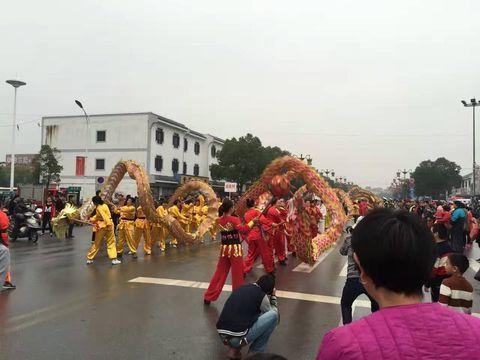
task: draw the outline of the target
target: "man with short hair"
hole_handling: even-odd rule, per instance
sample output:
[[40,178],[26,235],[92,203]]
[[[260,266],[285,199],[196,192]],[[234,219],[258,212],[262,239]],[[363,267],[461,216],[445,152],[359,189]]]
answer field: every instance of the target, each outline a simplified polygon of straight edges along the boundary
[[255,283],[242,285],[233,292],[227,300],[217,323],[217,330],[224,344],[230,347],[227,356],[231,359],[237,359],[241,358],[241,348],[250,344],[249,353],[261,352],[265,352],[269,339],[278,322],[279,318],[277,304],[277,299],[275,295],[275,277],[270,274],[261,276]]

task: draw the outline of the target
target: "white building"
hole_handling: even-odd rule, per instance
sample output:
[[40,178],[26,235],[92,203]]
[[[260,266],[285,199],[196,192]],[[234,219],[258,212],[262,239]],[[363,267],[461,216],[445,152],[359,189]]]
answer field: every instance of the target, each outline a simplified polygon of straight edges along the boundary
[[[171,194],[183,179],[184,174],[210,180],[210,165],[217,163],[216,154],[222,148],[224,141],[214,136],[193,131],[182,124],[150,112],[140,113],[106,114],[91,115],[87,133],[87,122],[84,116],[55,116],[42,118],[42,143],[55,147],[61,151],[60,162],[63,167],[60,188],[80,189],[80,198],[91,197],[98,188],[102,179],[106,179],[114,165],[121,160],[135,160],[145,167],[150,179],[150,184],[154,198]],[[136,183],[127,175],[117,189],[126,194],[136,194]],[[213,182],[214,187],[223,185]]]
[[[463,178],[459,188],[454,188],[451,195],[454,196],[471,197],[473,190],[473,173],[469,173],[461,177]],[[476,166],[475,177],[475,185],[476,183],[475,190],[476,196],[478,196],[480,192],[480,167]]]

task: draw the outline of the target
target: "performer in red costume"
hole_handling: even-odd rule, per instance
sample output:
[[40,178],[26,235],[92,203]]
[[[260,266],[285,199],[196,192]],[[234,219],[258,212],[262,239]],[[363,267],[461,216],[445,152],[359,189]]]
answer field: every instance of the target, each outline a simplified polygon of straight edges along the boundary
[[217,226],[220,230],[221,234],[221,247],[220,256],[218,261],[216,270],[211,280],[208,288],[204,295],[204,304],[208,305],[219,297],[231,267],[232,271],[232,290],[234,290],[243,284],[244,279],[243,268],[243,258],[240,234],[247,235],[255,224],[254,221],[249,222],[248,225],[243,225],[238,217],[232,216],[233,210],[233,202],[229,199],[225,199],[219,209],[219,217],[217,220]]
[[[271,234],[268,241],[269,249],[273,258],[273,253],[274,249],[280,264],[282,265],[286,265],[285,257],[286,258],[285,250],[281,251],[281,246],[283,231],[281,226],[275,226],[277,227],[272,227]],[[269,221],[278,225],[282,224],[282,217],[279,209],[277,205],[278,201],[278,198],[273,198],[270,203],[270,207],[268,208],[266,216]]]
[[285,234],[287,217],[288,212],[286,208],[285,202],[283,199],[279,199],[276,206],[279,214],[279,224],[274,240],[274,245],[275,253],[279,261],[279,264],[285,266],[287,265],[286,260],[286,232]]
[[264,268],[267,273],[272,273],[274,270],[274,260],[270,249],[265,238],[265,234],[271,229],[272,223],[262,214],[260,210],[254,207],[254,200],[250,199],[247,199],[246,204],[249,209],[247,211],[244,216],[246,224],[256,219],[259,219],[258,223],[251,229],[247,237],[248,245],[248,254],[244,261],[244,266],[243,270],[245,274],[250,272],[257,257],[261,255]]

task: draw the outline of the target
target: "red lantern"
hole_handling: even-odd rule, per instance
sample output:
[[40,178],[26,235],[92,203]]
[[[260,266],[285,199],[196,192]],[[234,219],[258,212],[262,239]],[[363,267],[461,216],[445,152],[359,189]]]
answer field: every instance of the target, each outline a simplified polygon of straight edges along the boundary
[[290,193],[290,182],[285,176],[279,175],[275,175],[272,179],[270,185],[270,190],[273,195],[277,197],[281,197]]

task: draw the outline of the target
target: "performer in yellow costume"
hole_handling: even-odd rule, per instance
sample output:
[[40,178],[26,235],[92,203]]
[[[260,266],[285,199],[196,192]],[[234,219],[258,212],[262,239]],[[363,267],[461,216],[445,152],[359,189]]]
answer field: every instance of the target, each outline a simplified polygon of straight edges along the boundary
[[135,221],[134,240],[134,248],[132,252],[132,256],[136,259],[136,254],[140,241],[143,236],[144,239],[144,255],[151,255],[152,240],[151,236],[150,227],[150,222],[146,218],[145,213],[140,205],[137,209],[137,217]]
[[[218,228],[217,223],[216,221],[210,228],[209,231],[211,238],[212,241],[216,240]],[[206,204],[203,208],[203,213],[205,217],[207,216],[209,208]],[[221,201],[219,204],[219,208],[222,204],[222,203]]]
[[120,258],[123,254],[125,243],[126,242],[129,249],[132,253],[136,252],[135,241],[134,243],[135,215],[135,209],[132,198],[128,198],[125,205],[116,209],[116,213],[120,214],[119,224],[117,226],[117,253]]
[[100,249],[104,236],[106,239],[108,256],[112,262],[112,265],[116,265],[122,263],[117,258],[117,252],[115,242],[114,226],[109,208],[100,197],[96,196],[91,199],[96,208],[96,214],[89,219],[94,225],[96,229],[95,234],[95,240],[87,254],[87,265],[92,264],[95,257]]
[[[195,229],[198,229],[201,223],[206,219],[208,212],[209,207],[205,204],[205,200],[202,194],[197,197],[194,208],[194,219]],[[210,228],[210,232],[212,235],[212,231],[216,231],[212,225],[212,228]],[[200,243],[204,242],[203,236]],[[216,232],[215,235],[216,237]]]
[[182,224],[182,226],[186,232],[191,233],[192,231],[192,227],[194,220],[194,205],[192,201],[190,200],[186,200],[183,204],[181,210],[181,214],[187,219],[186,223]]
[[[165,251],[166,245],[165,241],[168,235],[168,231],[164,224],[156,223],[152,225],[152,229],[153,243],[158,242],[158,246],[161,251]],[[162,199],[159,205],[156,209],[157,214],[161,217],[167,216],[166,204],[166,200]]]
[[[175,200],[172,206],[168,209],[168,213],[172,216],[180,223],[182,227],[186,227],[188,223],[188,219],[181,213],[178,206],[179,204],[179,200]],[[177,239],[174,238],[170,243],[173,247],[177,247]]]

